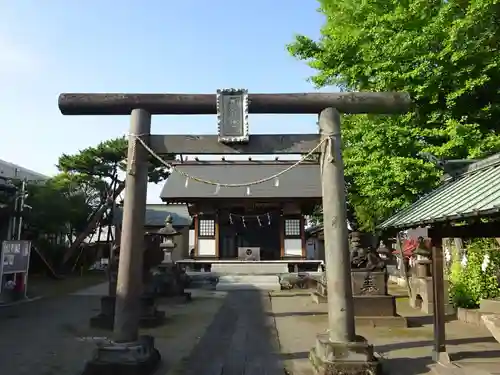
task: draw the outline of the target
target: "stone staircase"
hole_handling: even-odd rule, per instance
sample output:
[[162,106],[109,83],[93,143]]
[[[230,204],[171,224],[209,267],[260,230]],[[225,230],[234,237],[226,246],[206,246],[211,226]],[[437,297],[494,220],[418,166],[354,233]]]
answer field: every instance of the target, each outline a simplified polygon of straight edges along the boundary
[[260,274],[244,275],[240,274],[238,275],[221,275],[216,286],[217,291],[249,290],[266,291],[279,291],[281,288],[279,276],[275,275],[264,275]]

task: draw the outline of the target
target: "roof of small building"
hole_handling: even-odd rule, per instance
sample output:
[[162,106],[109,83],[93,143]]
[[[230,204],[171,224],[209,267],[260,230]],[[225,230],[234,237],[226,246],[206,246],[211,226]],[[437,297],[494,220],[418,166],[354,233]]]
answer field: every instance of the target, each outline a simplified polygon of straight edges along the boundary
[[[190,226],[192,219],[185,204],[163,204],[147,204],[146,209],[145,226],[154,226],[163,227],[168,216],[171,215],[173,220],[172,226]],[[123,217],[123,210],[120,206],[116,211],[114,217],[114,222],[120,225]]]
[[23,180],[25,179],[29,181],[44,181],[49,179],[49,177],[40,173],[31,170],[4,160],[0,160],[0,177],[3,177],[7,179],[16,179]]
[[[247,187],[221,187],[216,194],[216,186],[189,180],[186,187],[186,178],[179,173],[173,172],[167,180],[162,190],[160,198],[165,201],[173,200],[211,198],[318,198],[322,196],[319,165],[310,163],[304,163],[293,168],[275,179],[259,184],[250,187],[250,195],[247,195]],[[191,176],[224,184],[247,183],[267,178],[281,172],[293,164],[289,162],[263,162],[255,161],[249,162],[233,161],[219,163],[209,162],[189,163],[177,165],[176,168]]]
[[473,216],[487,216],[500,212],[500,153],[463,168],[460,173],[448,177],[443,184],[408,207],[400,211],[382,223],[379,227],[381,229],[398,228],[402,229],[431,224],[437,222],[443,222],[462,219]]

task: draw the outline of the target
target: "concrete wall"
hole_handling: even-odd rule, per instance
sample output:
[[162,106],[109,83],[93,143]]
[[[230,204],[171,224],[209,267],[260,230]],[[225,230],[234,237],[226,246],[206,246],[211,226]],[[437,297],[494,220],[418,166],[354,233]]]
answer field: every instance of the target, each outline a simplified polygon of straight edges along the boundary
[[[306,249],[307,259],[321,260],[325,261],[325,254],[324,241],[319,239],[315,237],[312,237],[307,240],[306,241]],[[310,255],[314,254],[314,256]]]

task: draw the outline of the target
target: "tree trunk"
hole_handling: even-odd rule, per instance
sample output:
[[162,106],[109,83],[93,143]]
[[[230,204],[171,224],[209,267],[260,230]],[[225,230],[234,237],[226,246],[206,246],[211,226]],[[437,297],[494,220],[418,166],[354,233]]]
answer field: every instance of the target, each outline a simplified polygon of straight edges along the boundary
[[123,191],[125,187],[125,183],[123,181],[114,192],[112,191],[108,196],[105,202],[93,215],[84,231],[80,233],[63,257],[62,265],[66,264],[83,242],[95,228],[104,213],[108,209],[112,206],[116,199],[119,194]]

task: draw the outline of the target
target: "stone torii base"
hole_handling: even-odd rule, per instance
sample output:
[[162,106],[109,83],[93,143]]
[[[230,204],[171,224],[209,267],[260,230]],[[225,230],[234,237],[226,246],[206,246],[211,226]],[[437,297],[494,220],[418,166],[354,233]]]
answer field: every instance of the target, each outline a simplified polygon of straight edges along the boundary
[[154,338],[150,336],[141,336],[137,341],[129,343],[111,343],[101,344],[96,348],[92,360],[86,363],[83,375],[145,375],[154,373],[160,364],[161,357],[158,351],[154,346]]
[[314,370],[317,375],[373,375],[380,374],[382,370],[381,364],[374,355],[374,351],[373,346],[369,344],[365,338],[361,336],[356,336],[356,341],[348,343],[344,343],[332,342],[328,334],[317,335],[316,344],[310,351],[309,358]]

